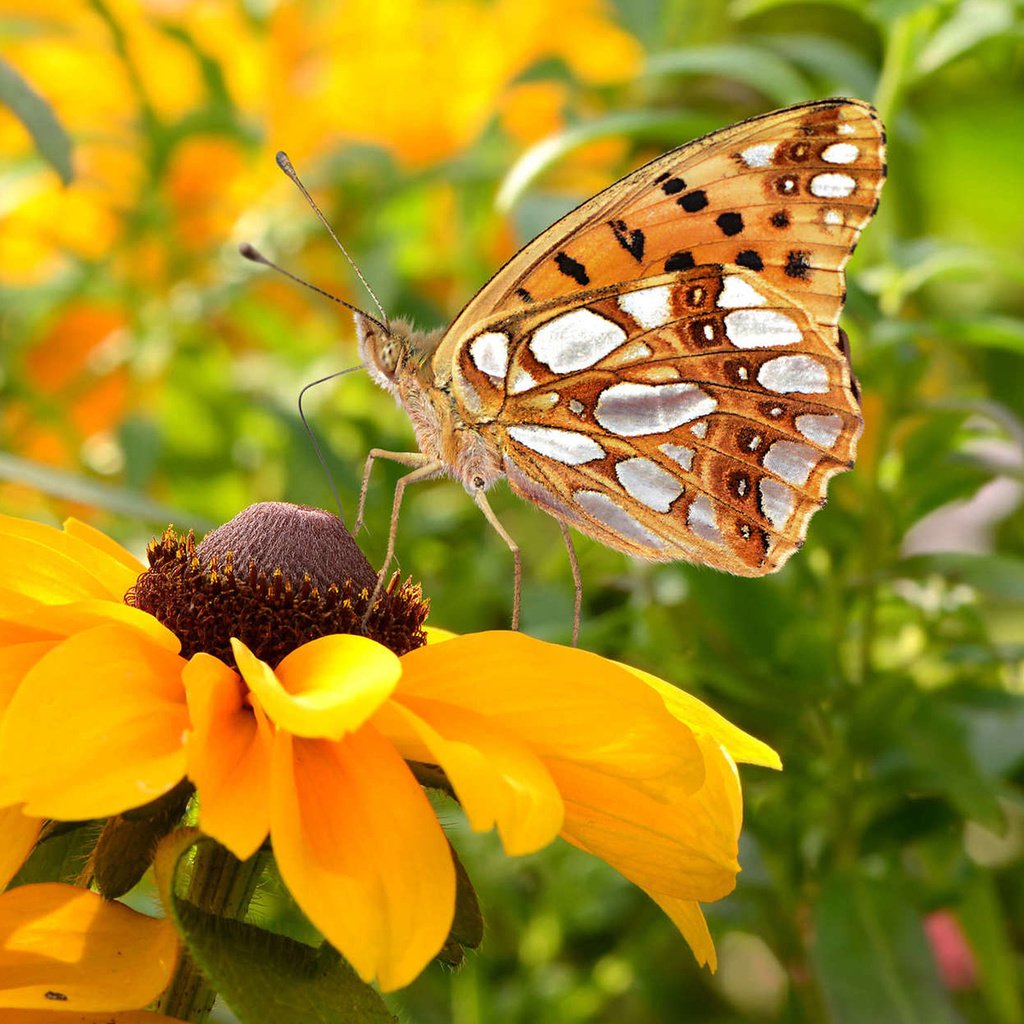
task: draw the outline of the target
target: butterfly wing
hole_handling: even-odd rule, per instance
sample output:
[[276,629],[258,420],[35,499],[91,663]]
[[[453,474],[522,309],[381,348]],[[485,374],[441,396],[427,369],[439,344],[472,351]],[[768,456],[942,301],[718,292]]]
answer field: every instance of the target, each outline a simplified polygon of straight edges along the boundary
[[810,516],[822,504],[828,478],[851,466],[861,422],[848,361],[799,305],[744,267],[704,266],[545,304],[544,310],[492,319],[459,354],[452,387],[461,404],[475,410],[476,428],[502,456],[504,470],[515,493],[611,547],[653,560],[686,559],[750,577],[775,570],[800,546]]
[[747,267],[798,301],[821,327],[835,327],[845,296],[843,270],[864,228],[876,209],[886,170],[884,129],[873,107],[860,101],[841,99],[802,104],[740,122],[666,153],[597,194],[530,242],[493,276],[452,322],[434,357],[435,374],[444,379],[458,346],[477,331],[477,325],[498,311],[525,311],[531,304],[580,294],[590,288],[656,276],[698,265],[731,263]]
[[799,545],[831,475],[851,466],[862,424],[856,390],[838,318],[845,296],[843,269],[874,209],[885,176],[884,131],[872,107],[858,101],[830,100],[791,107],[718,131],[658,158],[595,196],[529,243],[489,281],[453,322],[432,358],[435,380],[452,391],[463,419],[498,451],[515,492],[610,546],[654,560],[688,559],[745,576],[776,570]]

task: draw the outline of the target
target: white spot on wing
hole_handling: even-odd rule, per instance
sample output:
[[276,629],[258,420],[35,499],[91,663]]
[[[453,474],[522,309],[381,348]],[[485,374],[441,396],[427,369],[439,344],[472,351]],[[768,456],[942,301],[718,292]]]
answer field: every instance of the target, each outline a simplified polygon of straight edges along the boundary
[[745,165],[750,168],[762,168],[770,165],[776,148],[776,144],[768,143],[761,143],[748,147],[739,154]]
[[590,367],[613,351],[626,340],[626,333],[617,325],[588,309],[577,309],[557,317],[536,330],[529,343],[530,348],[536,358],[557,373],[566,373]]
[[784,484],[769,478],[762,478],[759,483],[760,503],[762,513],[777,530],[783,529],[792,513],[794,505],[794,496],[792,490]]
[[797,442],[777,440],[772,443],[762,459],[762,466],[791,483],[799,485],[805,484],[811,472],[818,462],[819,452],[807,445]]
[[849,123],[843,123],[838,126],[837,130],[839,134],[847,135],[855,133],[855,126]]
[[659,446],[659,450],[679,465],[685,470],[690,471],[695,453],[693,449],[684,446],[668,443]]
[[653,354],[650,347],[642,341],[635,340],[620,347],[604,360],[604,367],[615,367],[643,361]]
[[671,316],[670,309],[670,290],[668,286],[657,286],[627,293],[620,296],[618,300],[619,307],[645,329],[652,329],[663,325],[668,322]]
[[841,226],[844,222],[841,211],[834,209],[827,209],[824,214],[824,221],[827,225],[834,226]]
[[651,385],[628,382],[608,386],[599,396],[594,415],[598,423],[606,429],[620,436],[632,437],[666,432],[692,420],[709,414],[717,408],[717,401],[691,382]]
[[821,415],[817,414],[801,414],[795,418],[795,426],[800,433],[810,440],[824,447],[829,448],[833,446],[841,431],[843,423],[842,418],[836,414]]
[[697,423],[696,423],[690,428],[693,435],[700,439],[704,439],[706,437],[708,429],[708,423],[705,419]]
[[508,389],[510,394],[519,394],[529,390],[534,387],[537,383],[529,372],[521,368],[517,368],[514,372],[511,378]]
[[475,366],[482,372],[492,377],[503,378],[507,372],[509,339],[506,334],[499,332],[485,332],[474,338],[470,343],[470,355]]
[[579,490],[572,495],[575,502],[591,517],[625,539],[641,545],[660,549],[665,547],[665,542],[642,524],[606,494],[597,491]]
[[687,514],[687,524],[694,534],[703,539],[710,542],[720,544],[725,542],[718,526],[715,510],[710,498],[704,494],[700,494],[691,502]]
[[783,356],[765,362],[758,371],[757,380],[766,389],[780,394],[793,393],[823,394],[828,392],[828,372],[826,367],[811,357],[803,355]]
[[724,319],[727,337],[734,346],[745,349],[770,347],[790,345],[800,341],[803,333],[791,318],[776,310],[766,309],[743,309],[727,314]]
[[717,301],[718,308],[756,307],[765,305],[766,299],[745,281],[734,275],[724,277],[723,286]]
[[822,198],[842,198],[850,195],[856,187],[856,180],[849,175],[840,173],[821,173],[812,178],[810,184],[810,190],[813,195]]
[[670,511],[671,505],[682,493],[683,488],[671,474],[655,463],[645,458],[636,457],[622,460],[615,465],[616,475],[620,483],[629,495],[652,510],[664,513]]
[[537,453],[567,465],[577,465],[603,458],[605,454],[604,449],[589,436],[577,432],[533,425],[517,425],[508,427],[508,433],[514,440]]
[[835,143],[827,147],[821,154],[823,160],[829,163],[838,164],[848,164],[853,162],[859,157],[860,151],[857,145],[846,142],[841,143]]

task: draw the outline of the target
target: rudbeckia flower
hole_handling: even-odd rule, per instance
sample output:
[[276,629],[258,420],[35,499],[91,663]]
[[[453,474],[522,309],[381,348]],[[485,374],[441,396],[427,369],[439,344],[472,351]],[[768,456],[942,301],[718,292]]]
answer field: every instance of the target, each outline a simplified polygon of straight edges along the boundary
[[109,902],[89,890],[61,884],[35,884],[18,887],[0,895],[0,1016],[7,1024],[57,1022],[70,1019],[107,1024],[163,1024],[172,1018],[140,1010],[158,997],[171,978],[177,959],[177,934],[168,921],[147,917],[115,902]]
[[[393,580],[381,604],[365,607],[375,574],[336,519],[325,512],[256,505],[197,545],[168,533],[150,549],[150,569],[140,574],[110,542],[75,525],[64,531],[0,522],[31,546],[33,584],[0,577],[0,587],[34,599],[32,606],[0,613],[12,665],[0,735],[0,806],[17,806],[27,816],[76,819],[116,814],[169,791],[187,774],[197,791],[200,829],[244,860],[269,838],[281,878],[310,920],[364,978],[390,990],[409,983],[442,948],[451,928],[457,895],[452,851],[418,779],[428,778],[455,796],[474,830],[496,829],[509,855],[535,852],[559,836],[603,859],[643,889],[669,914],[702,963],[715,961],[700,903],[726,896],[735,883],[742,800],[734,760],[778,766],[775,754],[694,699],[659,680],[592,654],[502,631],[424,642],[425,607],[416,589]],[[81,592],[94,581],[100,554],[115,574],[105,595]]]

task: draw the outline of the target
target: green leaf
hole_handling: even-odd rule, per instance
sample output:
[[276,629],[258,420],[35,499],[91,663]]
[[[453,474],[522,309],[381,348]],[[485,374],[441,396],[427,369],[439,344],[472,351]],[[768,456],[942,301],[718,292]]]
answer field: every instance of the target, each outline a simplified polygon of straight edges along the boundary
[[917,912],[907,899],[904,886],[851,872],[831,877],[824,887],[815,912],[815,937],[811,959],[830,1011],[830,1021],[840,1024],[956,1024],[958,1018],[942,985]]
[[670,113],[655,111],[629,111],[603,117],[549,136],[530,147],[515,163],[501,182],[495,202],[496,207],[503,212],[510,210],[533,181],[549,167],[575,150],[596,140],[616,136],[639,138],[652,137],[660,141],[667,136],[679,138],[680,144],[708,130],[711,126],[707,119],[677,111]]
[[855,48],[844,41],[821,34],[770,35],[763,38],[764,45],[779,53],[794,64],[836,86],[845,93],[859,97],[870,97],[873,93],[877,75],[876,69]]
[[922,77],[931,74],[941,67],[962,56],[972,48],[987,39],[1007,33],[1012,29],[1015,19],[1014,4],[999,0],[965,0],[955,6],[952,16],[935,30],[931,38],[918,54],[914,71]]
[[977,554],[958,552],[944,552],[911,557],[895,564],[894,575],[921,578],[931,575],[939,575],[955,582],[964,583],[989,596],[1016,601],[1024,601],[1024,559],[1002,554]]
[[988,873],[976,872],[968,881],[962,898],[956,909],[956,915],[964,931],[977,965],[981,992],[987,1006],[992,1024],[1022,1024],[1024,1017],[1021,976],[1016,963],[1016,955],[1009,937],[1006,916],[992,876]]
[[243,1024],[275,1024],[286,1020],[290,1024],[395,1024],[378,992],[362,981],[327,942],[315,948],[246,923],[208,913],[176,894],[179,867],[197,843],[212,843],[196,830],[182,829],[168,837],[159,848],[154,865],[158,887],[165,911],[176,925],[190,953],[208,979]]
[[102,483],[79,474],[59,469],[16,456],[0,453],[0,479],[28,485],[46,494],[140,519],[162,524],[174,523],[182,527],[204,532],[213,525],[190,513],[151,500],[133,491]]
[[809,83],[789,62],[771,51],[759,47],[739,44],[717,44],[661,53],[651,56],[644,71],[649,77],[681,74],[717,76],[746,84],[779,105],[789,105],[808,98],[813,92]]
[[908,719],[903,742],[904,749],[911,762],[919,785],[946,797],[965,818],[976,821],[994,831],[1003,831],[1007,823],[991,782],[980,770],[971,753],[966,725],[956,717],[954,710],[924,695],[912,716]]
[[42,837],[16,875],[9,884],[11,888],[21,885],[48,882],[74,883],[84,869],[97,841],[102,823],[98,821],[80,822],[49,822],[43,831]]
[[1024,354],[1024,320],[1010,315],[995,314],[990,316],[978,315],[968,318],[932,318],[928,323],[929,332],[953,343],[986,348],[1002,349],[1019,354]]
[[461,964],[465,948],[477,948],[483,940],[483,920],[475,890],[467,872],[453,847],[449,844],[456,872],[456,901],[454,918],[449,935],[438,957],[442,961],[454,966]]
[[49,103],[33,89],[9,63],[0,58],[0,102],[7,106],[29,132],[40,154],[57,172],[65,186],[72,181],[74,174],[72,166],[72,149],[70,139],[58,121]]

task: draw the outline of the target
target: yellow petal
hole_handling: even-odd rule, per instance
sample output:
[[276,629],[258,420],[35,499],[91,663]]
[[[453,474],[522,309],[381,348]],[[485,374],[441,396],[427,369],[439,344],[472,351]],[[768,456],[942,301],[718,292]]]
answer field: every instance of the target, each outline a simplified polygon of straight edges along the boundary
[[[71,557],[37,541],[20,537],[0,535],[5,557],[0,565],[0,586],[10,595],[20,598],[20,607],[25,608],[25,602],[55,604],[90,598],[112,598],[109,588]],[[9,596],[2,607],[5,612],[18,607]]]
[[63,1011],[111,1011],[137,1009],[150,1003],[169,983],[177,958],[177,938],[174,926],[164,920],[146,917],[120,904],[106,901],[91,891],[55,883],[21,886],[0,895],[0,1007],[53,1010],[56,1002]]
[[38,605],[0,616],[0,643],[8,633],[19,628],[42,635],[57,637],[67,637],[95,626],[112,623],[121,623],[139,630],[146,634],[157,644],[174,653],[180,652],[181,643],[176,635],[151,614],[120,602],[104,599],[90,599],[70,603],[53,605]]
[[64,532],[68,535],[81,540],[112,557],[130,570],[138,577],[147,567],[129,551],[110,537],[91,526],[73,517],[69,517],[63,524]]
[[333,633],[307,643],[287,655],[275,670],[257,658],[239,640],[231,639],[236,662],[247,684],[257,697],[268,717],[280,728],[302,737],[337,739],[359,729],[390,695],[401,674],[401,664],[396,656],[380,644],[361,636]]
[[5,586],[0,583],[0,620],[8,615],[21,613],[27,608],[39,606],[39,602],[32,598],[27,596],[18,588]]
[[695,697],[665,681],[641,670],[627,665],[622,666],[655,689],[662,697],[671,713],[695,731],[713,737],[727,749],[734,760],[741,763],[749,763],[781,770],[782,764],[778,755],[770,746],[751,736]]
[[530,745],[540,755],[611,767],[616,774],[647,782],[654,791],[663,792],[670,787],[692,792],[703,783],[703,761],[692,732],[668,713],[659,695],[619,665],[584,651],[543,642],[519,633],[493,632],[468,635],[416,649],[402,657],[403,676],[396,690],[396,700],[419,697],[473,709]]
[[101,625],[56,644],[26,675],[17,689],[0,726],[0,806],[24,802],[26,814],[68,820],[107,816],[147,803],[173,787],[185,772],[184,736],[188,721],[181,675],[185,660],[156,644],[138,630],[120,625]]
[[473,829],[484,832],[496,826],[507,854],[521,855],[537,851],[557,837],[564,818],[562,799],[545,765],[528,746],[471,711],[422,699],[410,698],[405,703],[389,702],[372,722],[389,739],[404,758],[437,764],[445,771]]
[[428,644],[440,643],[460,635],[453,632],[437,627],[426,625],[423,629]]
[[43,824],[41,819],[25,816],[18,807],[8,807],[0,809],[0,865],[0,891],[4,888],[21,867],[36,842]]
[[93,597],[105,597],[119,600],[136,581],[139,571],[126,565],[119,559],[89,541],[42,524],[7,516],[0,516],[0,538],[5,556],[0,566],[0,585],[9,587],[16,586],[28,595],[49,603]]
[[276,734],[272,786],[272,837],[277,863],[286,886],[311,921],[367,981],[376,977],[385,991],[409,984],[442,947],[454,914],[455,875],[448,844],[428,800],[393,747],[368,725],[338,741],[294,739],[282,730]]
[[703,912],[698,902],[682,900],[673,897],[651,894],[654,900],[671,919],[691,948],[700,966],[707,965],[713,973],[717,968],[717,957],[713,942]]
[[0,721],[23,678],[34,665],[60,641],[50,640],[6,645],[0,648]]
[[146,1010],[134,1010],[115,1012],[63,1012],[51,1009],[44,1010],[6,1010],[3,1019],[3,1024],[182,1024],[180,1018],[172,1018],[162,1014]]
[[707,768],[704,786],[694,794],[669,793],[662,799],[638,788],[631,781],[581,765],[552,760],[547,763],[565,801],[566,819],[562,834],[568,840],[605,861],[648,893],[704,901],[719,899],[733,889],[739,867],[736,859],[740,824],[740,795],[737,775],[730,759],[711,738],[699,737]]
[[262,710],[246,703],[246,688],[238,675],[218,659],[203,653],[194,656],[186,666],[183,675],[192,726],[187,742],[188,774],[198,790],[200,809],[200,827],[243,861],[253,855],[269,832],[269,801],[272,742],[271,729]]

